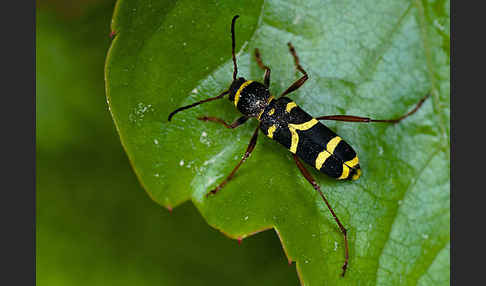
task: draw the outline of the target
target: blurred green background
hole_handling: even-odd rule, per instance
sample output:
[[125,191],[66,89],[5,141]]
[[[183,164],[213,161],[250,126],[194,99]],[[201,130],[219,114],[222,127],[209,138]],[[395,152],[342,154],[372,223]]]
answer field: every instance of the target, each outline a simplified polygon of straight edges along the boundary
[[36,170],[36,275],[37,285],[275,285],[298,285],[298,279],[294,265],[289,266],[276,234],[271,230],[245,239],[241,245],[208,226],[190,202],[175,209],[172,214],[151,200],[138,183],[121,145],[108,110],[105,96],[103,72],[106,53],[110,44],[110,25],[114,1],[96,0],[72,1],[49,0],[37,1],[36,22]]

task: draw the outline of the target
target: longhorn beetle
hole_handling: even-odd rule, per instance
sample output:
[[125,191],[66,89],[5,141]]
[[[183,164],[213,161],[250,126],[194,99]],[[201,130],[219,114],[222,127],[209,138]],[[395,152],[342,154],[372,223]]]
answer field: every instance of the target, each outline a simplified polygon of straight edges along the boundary
[[258,49],[255,49],[255,56],[258,66],[265,71],[263,84],[257,81],[247,80],[242,77],[237,78],[237,64],[235,54],[235,35],[234,31],[235,21],[240,16],[236,15],[232,20],[231,26],[233,71],[233,80],[228,90],[224,91],[219,95],[174,110],[168,117],[168,122],[177,112],[205,103],[222,98],[229,93],[229,99],[243,115],[230,124],[219,118],[210,116],[196,118],[203,121],[209,121],[222,124],[227,128],[233,129],[243,124],[249,119],[253,117],[257,119],[259,123],[252,136],[243,157],[228,176],[215,188],[209,192],[207,196],[216,194],[231,180],[240,166],[250,155],[256,145],[259,129],[269,137],[289,149],[301,173],[319,194],[331,213],[344,237],[345,253],[342,276],[344,276],[347,268],[349,256],[347,231],[337,216],[316,182],[301,160],[331,177],[341,180],[357,180],[362,173],[357,154],[350,145],[323,124],[318,120],[331,120],[353,122],[374,122],[397,123],[416,112],[430,95],[429,93],[421,99],[411,111],[397,118],[378,120],[365,117],[346,115],[336,115],[313,117],[299,107],[296,103],[286,96],[300,87],[307,81],[308,75],[299,63],[299,59],[292,44],[288,43],[289,50],[294,60],[296,69],[304,75],[296,81],[276,99],[269,92],[271,69],[263,63]]

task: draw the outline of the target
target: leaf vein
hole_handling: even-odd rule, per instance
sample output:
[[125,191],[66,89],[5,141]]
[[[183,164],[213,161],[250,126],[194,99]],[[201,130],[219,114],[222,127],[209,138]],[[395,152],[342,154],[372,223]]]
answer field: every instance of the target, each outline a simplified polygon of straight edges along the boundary
[[[391,213],[389,217],[393,217],[390,225],[387,232],[387,238],[385,239],[379,255],[377,257],[379,261],[377,267],[375,274],[375,285],[378,281],[378,271],[384,267],[380,265],[381,258],[383,257],[384,251],[388,242],[392,240],[391,236],[392,230],[398,216],[399,211],[402,206],[397,203],[397,205],[392,215]],[[417,172],[417,174],[414,178],[413,182],[411,182],[407,188],[401,195],[397,202],[403,200],[406,194],[415,187],[417,183],[423,172],[431,162],[435,156],[437,156],[442,149],[440,148],[435,148],[437,149],[433,152],[431,154],[424,164]]]

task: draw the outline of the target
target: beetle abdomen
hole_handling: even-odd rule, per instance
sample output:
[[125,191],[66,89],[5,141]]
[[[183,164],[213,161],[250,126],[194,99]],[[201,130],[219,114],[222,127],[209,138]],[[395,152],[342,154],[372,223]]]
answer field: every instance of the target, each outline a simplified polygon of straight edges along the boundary
[[267,107],[260,118],[261,124],[261,130],[269,137],[283,145],[299,157],[304,161],[318,170],[336,179],[358,179],[361,173],[358,158],[353,148],[327,127],[321,123],[299,107],[290,98],[283,97],[272,101]]

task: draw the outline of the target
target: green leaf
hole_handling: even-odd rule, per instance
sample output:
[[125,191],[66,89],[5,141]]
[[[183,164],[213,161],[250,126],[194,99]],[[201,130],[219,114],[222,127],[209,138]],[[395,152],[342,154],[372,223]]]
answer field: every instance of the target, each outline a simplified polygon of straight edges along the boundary
[[[290,261],[295,261],[302,285],[412,285],[433,283],[444,285],[449,284],[449,173],[450,169],[449,108],[449,1],[305,1],[247,1],[243,4],[235,1],[181,1],[166,3],[118,0],[112,27],[116,35],[108,54],[105,73],[107,94],[112,114],[124,147],[142,184],[152,199],[169,208],[191,199],[209,224],[232,238],[243,238],[260,231],[275,228]],[[260,49],[264,63],[272,69],[271,91],[276,97],[299,77],[285,43],[292,42],[310,79],[290,97],[312,115],[348,114],[382,119],[395,118],[409,111],[429,91],[432,95],[418,112],[397,125],[332,122],[324,122],[353,146],[359,155],[363,176],[356,182],[335,181],[316,171],[310,170],[348,231],[350,246],[350,266],[345,279],[339,276],[344,257],[343,238],[324,203],[300,173],[287,150],[261,134],[255,150],[228,185],[214,197],[206,198],[205,194],[226,176],[241,158],[257,122],[252,121],[232,131],[217,124],[198,121],[195,117],[205,115],[221,117],[230,122],[240,116],[227,99],[202,105],[177,114],[169,124],[167,115],[178,107],[219,94],[230,85],[232,76],[230,21],[235,13],[241,16],[236,25],[239,74],[249,79],[262,80],[263,74],[252,57],[254,47]]]

